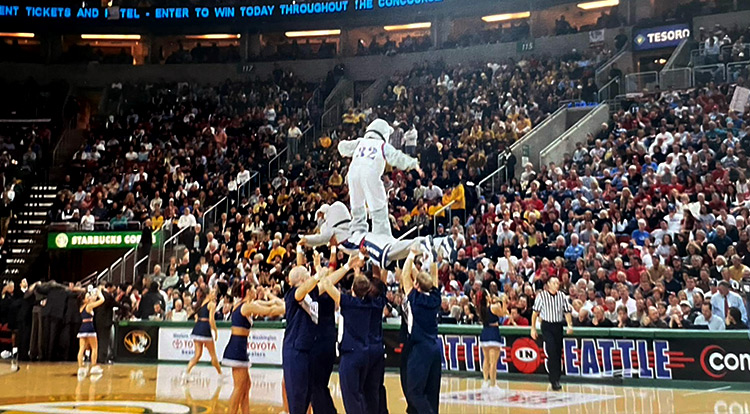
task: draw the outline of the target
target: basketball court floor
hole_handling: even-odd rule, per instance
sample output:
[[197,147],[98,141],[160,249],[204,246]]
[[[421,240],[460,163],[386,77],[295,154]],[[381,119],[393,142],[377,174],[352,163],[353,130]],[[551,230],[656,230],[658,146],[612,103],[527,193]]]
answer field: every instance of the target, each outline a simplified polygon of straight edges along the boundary
[[[0,364],[0,413],[152,413],[156,414],[225,413],[232,386],[230,376],[222,380],[210,366],[197,366],[191,382],[185,383],[180,379],[184,366],[172,364],[152,365],[118,364],[104,367],[104,374],[97,378],[76,379],[76,365],[70,363],[50,364],[40,363],[22,364],[14,371],[9,364]],[[565,384],[562,392],[552,392],[544,382],[502,381],[497,391],[480,391],[481,381],[473,377],[444,377],[442,382],[441,413],[580,413],[715,413],[750,414],[750,392],[735,389],[725,384],[712,387],[702,384],[690,389],[654,388],[601,385]],[[251,413],[283,413],[281,369],[273,368],[252,368]],[[405,407],[397,373],[386,373],[390,413],[404,413]],[[344,413],[337,375],[333,374],[332,393],[339,412]]]

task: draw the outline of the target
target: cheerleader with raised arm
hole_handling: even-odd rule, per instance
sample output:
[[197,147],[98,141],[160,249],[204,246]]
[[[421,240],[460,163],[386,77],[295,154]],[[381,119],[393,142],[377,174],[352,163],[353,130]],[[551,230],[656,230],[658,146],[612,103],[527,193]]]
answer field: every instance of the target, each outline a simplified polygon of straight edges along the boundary
[[249,413],[249,396],[251,383],[248,369],[250,365],[248,354],[248,339],[252,325],[252,318],[256,316],[267,316],[274,317],[283,315],[285,311],[284,301],[274,296],[268,291],[264,291],[267,300],[254,300],[257,296],[257,290],[248,280],[234,285],[232,292],[232,296],[236,301],[232,309],[231,320],[231,336],[223,355],[222,364],[232,368],[232,372],[234,387],[230,399],[229,413]]
[[77,337],[79,338],[78,367],[78,378],[83,379],[88,373],[84,365],[84,358],[86,349],[90,350],[91,365],[90,372],[94,376],[102,373],[102,368],[97,364],[98,352],[98,343],[94,321],[94,309],[104,303],[104,298],[100,287],[96,289],[90,289],[85,295],[82,303],[79,309],[82,321]]

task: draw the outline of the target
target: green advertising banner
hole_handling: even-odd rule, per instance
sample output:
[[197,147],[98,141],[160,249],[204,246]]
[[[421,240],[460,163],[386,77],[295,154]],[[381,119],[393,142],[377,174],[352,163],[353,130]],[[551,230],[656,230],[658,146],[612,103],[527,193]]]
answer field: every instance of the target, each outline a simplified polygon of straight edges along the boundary
[[[112,231],[108,232],[54,232],[48,234],[48,249],[91,249],[114,248],[127,248],[136,247],[140,244],[141,235],[141,231]],[[157,244],[157,233],[153,233],[152,238],[153,244]]]

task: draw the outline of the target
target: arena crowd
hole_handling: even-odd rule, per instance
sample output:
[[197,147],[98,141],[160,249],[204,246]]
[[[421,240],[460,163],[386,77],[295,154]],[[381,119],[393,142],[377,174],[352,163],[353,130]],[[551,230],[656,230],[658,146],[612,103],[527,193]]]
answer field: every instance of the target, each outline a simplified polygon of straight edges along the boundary
[[[243,185],[286,145],[297,145],[301,129],[310,121],[304,105],[311,89],[283,71],[272,81],[202,87],[191,85],[113,86],[113,93],[122,93],[122,112],[92,127],[89,141],[74,158],[79,171],[61,194],[53,216],[86,229],[89,214],[117,229],[119,223],[138,222],[157,230],[166,223],[182,231],[175,254],[135,279],[137,283],[106,287],[107,308],[121,319],[187,320],[193,316],[205,286],[218,287],[223,297],[217,307],[217,320],[228,319],[231,286],[247,278],[280,297],[288,290],[287,273],[296,260],[298,236],[313,233],[320,223],[319,206],[347,200],[347,162],[337,153],[337,142],[362,135],[364,125],[379,117],[395,125],[388,142],[407,153],[418,155],[425,177],[396,170],[384,176],[394,234],[450,236],[454,249],[439,265],[442,323],[477,324],[476,295],[481,288],[507,296],[510,315],[500,321],[506,325],[528,326],[535,297],[549,277],[559,277],[562,291],[570,297],[576,326],[724,329],[747,329],[747,311],[742,291],[745,278],[750,278],[750,215],[747,150],[750,144],[746,114],[728,111],[734,85],[721,84],[684,92],[671,91],[625,101],[600,130],[590,135],[558,165],[520,165],[504,150],[568,100],[596,101],[593,71],[607,57],[607,50],[584,56],[574,51],[560,59],[531,59],[464,67],[426,64],[392,80],[377,107],[344,113],[341,126],[319,138],[307,152],[291,151],[290,161],[258,184]],[[28,312],[40,312],[42,326],[51,326],[40,302],[52,292],[65,292],[67,306],[74,306],[77,287],[48,284],[5,289],[3,303],[26,300]],[[400,317],[402,298],[394,271],[389,274],[385,320]],[[510,173],[499,192],[487,193],[477,189],[478,181],[504,164]],[[204,220],[202,213],[223,196],[234,194],[240,198],[214,220]],[[40,350],[33,357],[47,357],[37,336],[29,335]],[[27,313],[19,312],[19,325],[25,326]],[[75,324],[75,312],[62,324]],[[336,261],[346,263],[342,251]]]

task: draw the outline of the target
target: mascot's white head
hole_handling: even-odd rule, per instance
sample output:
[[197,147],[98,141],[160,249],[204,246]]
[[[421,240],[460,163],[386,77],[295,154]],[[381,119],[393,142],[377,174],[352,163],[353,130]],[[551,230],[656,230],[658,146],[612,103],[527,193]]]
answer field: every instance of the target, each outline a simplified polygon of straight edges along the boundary
[[330,207],[330,205],[326,204],[322,204],[316,212],[316,218],[320,216],[325,217]]
[[380,119],[376,119],[370,124],[369,124],[365,133],[364,138],[379,139],[387,142],[390,136],[395,130],[384,120]]

